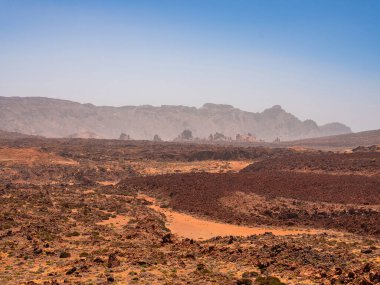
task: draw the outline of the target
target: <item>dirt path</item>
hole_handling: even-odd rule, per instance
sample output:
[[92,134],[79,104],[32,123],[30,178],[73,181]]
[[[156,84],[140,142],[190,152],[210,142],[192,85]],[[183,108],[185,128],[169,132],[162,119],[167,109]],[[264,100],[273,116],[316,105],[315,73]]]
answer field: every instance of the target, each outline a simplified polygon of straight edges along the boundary
[[271,232],[270,233],[281,236],[286,235],[309,234],[318,234],[326,231],[307,229],[276,228],[272,227],[253,227],[234,225],[225,223],[221,223],[200,218],[195,217],[190,215],[174,211],[170,209],[159,207],[155,199],[146,195],[140,194],[139,197],[153,203],[150,208],[165,215],[167,220],[166,226],[170,229],[173,234],[183,238],[190,238],[196,240],[204,240],[219,236],[228,236],[232,235],[237,236],[244,236],[257,235]]

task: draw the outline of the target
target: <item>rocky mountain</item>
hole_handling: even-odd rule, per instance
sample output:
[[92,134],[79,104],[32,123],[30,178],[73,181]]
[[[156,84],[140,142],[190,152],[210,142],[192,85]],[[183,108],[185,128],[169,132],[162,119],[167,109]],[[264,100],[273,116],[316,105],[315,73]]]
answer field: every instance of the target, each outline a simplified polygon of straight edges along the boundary
[[172,140],[185,129],[191,130],[194,137],[206,138],[212,133],[221,133],[228,137],[235,138],[236,134],[244,134],[251,133],[259,139],[267,141],[272,141],[278,137],[282,140],[291,140],[314,137],[351,133],[350,128],[340,123],[335,123],[319,126],[312,120],[301,121],[293,115],[288,113],[279,106],[274,106],[259,113],[246,112],[229,105],[221,105],[208,103],[199,108],[182,106],[173,106],[165,105],[158,107],[148,105],[115,107],[103,106],[95,106],[91,104],[82,104],[70,101],[38,97],[0,97],[0,129],[34,135],[40,135],[48,137],[77,137],[81,134],[89,134],[93,137],[110,138],[119,138],[121,133],[129,134],[132,139],[152,139],[156,133],[164,140]]

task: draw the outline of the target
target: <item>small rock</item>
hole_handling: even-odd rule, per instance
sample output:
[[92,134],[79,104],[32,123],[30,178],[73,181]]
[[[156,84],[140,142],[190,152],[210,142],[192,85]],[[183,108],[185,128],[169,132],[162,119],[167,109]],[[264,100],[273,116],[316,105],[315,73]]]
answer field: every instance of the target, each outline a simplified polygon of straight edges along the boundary
[[94,260],[95,263],[104,263],[104,260],[99,257],[96,257]]
[[367,249],[365,249],[361,250],[361,253],[365,254],[369,254],[373,252],[373,250],[369,248]]
[[230,236],[228,242],[228,244],[232,244],[235,240],[236,239],[232,236]]
[[370,280],[375,283],[380,283],[380,272],[376,272],[376,273],[371,272],[369,275]]
[[59,256],[59,258],[67,258],[71,256],[72,255],[68,252],[61,252]]
[[42,253],[43,251],[43,250],[39,248],[35,248],[33,252],[34,252],[34,254],[38,255]]
[[117,258],[116,254],[110,254],[108,258],[108,260],[107,267],[110,268],[116,267],[120,265],[120,261]]
[[347,275],[347,277],[352,279],[356,277],[354,276],[356,276],[354,272],[350,271]]
[[236,284],[239,285],[250,285],[252,284],[252,280],[251,279],[243,278],[244,279],[240,279],[236,281]]
[[259,275],[259,273],[253,271],[251,272],[244,272],[242,275],[242,276],[244,279],[249,278],[258,277]]
[[162,243],[172,243],[172,235],[169,233],[165,235],[162,237]]
[[321,278],[326,278],[327,277],[327,273],[325,272],[321,272],[320,275]]
[[74,271],[75,273],[77,269],[78,268],[74,267],[70,269],[66,272],[66,275],[70,275],[74,273]]
[[371,265],[368,263],[366,263],[362,270],[363,274],[364,273],[370,272],[371,268]]

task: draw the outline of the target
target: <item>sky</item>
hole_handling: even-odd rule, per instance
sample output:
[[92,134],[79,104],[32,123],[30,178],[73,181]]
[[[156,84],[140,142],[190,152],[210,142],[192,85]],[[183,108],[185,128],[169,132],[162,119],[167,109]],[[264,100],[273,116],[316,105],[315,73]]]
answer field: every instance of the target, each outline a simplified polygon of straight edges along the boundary
[[302,120],[313,119],[319,124],[338,121],[347,124],[354,131],[380,129],[380,0],[320,0],[316,1],[294,0],[141,0],[127,1],[109,0],[105,1],[89,0],[0,0],[0,96],[42,96],[98,105],[185,105],[199,107],[208,102],[232,105],[246,111],[259,112],[274,105],[279,105]]

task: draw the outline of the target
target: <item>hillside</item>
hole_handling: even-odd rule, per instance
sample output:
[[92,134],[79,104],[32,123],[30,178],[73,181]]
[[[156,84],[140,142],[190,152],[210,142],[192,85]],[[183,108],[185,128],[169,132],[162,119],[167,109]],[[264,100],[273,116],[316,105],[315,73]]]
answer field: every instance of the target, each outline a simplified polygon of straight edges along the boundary
[[17,139],[28,138],[32,138],[36,136],[28,135],[16,132],[9,132],[1,130],[0,131],[0,139]]
[[0,129],[7,131],[50,137],[76,137],[80,134],[91,133],[93,137],[104,138],[117,138],[124,132],[134,139],[152,139],[156,133],[164,140],[172,140],[185,129],[190,129],[195,137],[206,138],[212,133],[218,132],[235,139],[236,134],[244,134],[251,133],[259,139],[267,141],[272,141],[278,137],[282,140],[290,140],[339,134],[350,133],[350,128],[340,123],[335,123],[319,126],[312,120],[301,121],[292,114],[288,113],[279,106],[274,106],[259,113],[246,112],[229,105],[205,104],[200,108],[181,106],[171,106],[165,105],[158,107],[148,105],[115,107],[103,106],[95,106],[91,104],[84,104],[63,100],[38,97],[0,97]]
[[318,149],[337,149],[354,148],[358,146],[363,146],[380,145],[380,130],[372,130],[368,131],[346,134],[316,138],[305,139],[296,141],[286,142],[280,144],[277,146],[299,146]]

